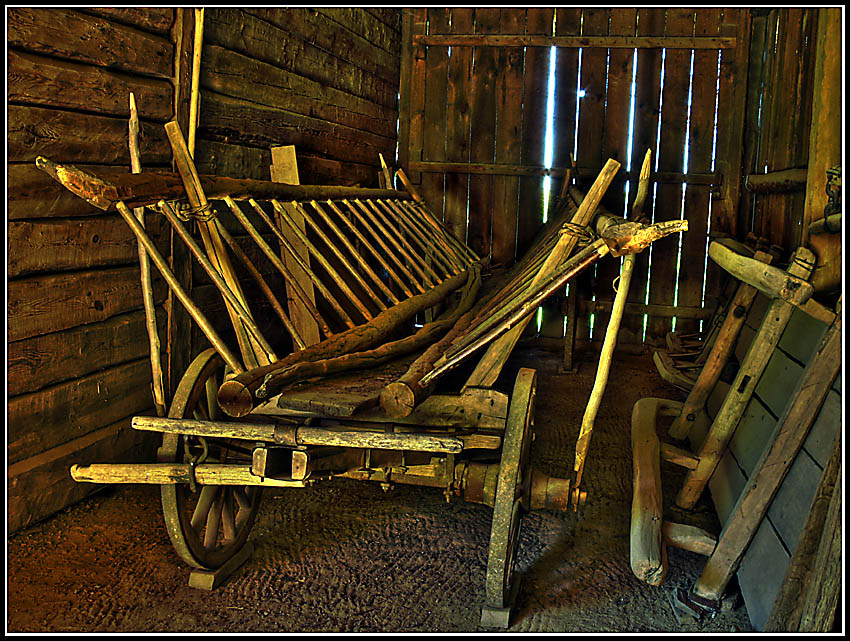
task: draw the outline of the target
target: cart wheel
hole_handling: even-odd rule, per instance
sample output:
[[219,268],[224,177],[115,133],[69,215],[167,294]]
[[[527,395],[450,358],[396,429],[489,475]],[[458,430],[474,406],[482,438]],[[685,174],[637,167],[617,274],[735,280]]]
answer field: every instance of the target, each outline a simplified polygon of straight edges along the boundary
[[[262,488],[254,486],[205,485],[192,492],[187,484],[161,485],[161,497],[166,526],[173,545],[181,559],[193,567],[205,569],[216,569],[237,553],[245,543],[259,507]],[[181,379],[169,412],[169,418],[195,418],[201,420],[215,420],[221,415],[215,398],[224,372],[223,361],[214,349],[208,349],[196,357]],[[201,456],[204,461],[250,463],[251,453],[241,441],[230,439],[188,437],[175,434],[165,434],[157,456],[160,462],[188,462]]]
[[514,570],[520,524],[523,512],[528,509],[530,488],[527,462],[532,439],[536,370],[524,368],[519,371],[512,393],[503,444],[496,491],[485,585],[485,606],[482,611],[482,626],[508,628],[509,617],[518,586],[518,579]]

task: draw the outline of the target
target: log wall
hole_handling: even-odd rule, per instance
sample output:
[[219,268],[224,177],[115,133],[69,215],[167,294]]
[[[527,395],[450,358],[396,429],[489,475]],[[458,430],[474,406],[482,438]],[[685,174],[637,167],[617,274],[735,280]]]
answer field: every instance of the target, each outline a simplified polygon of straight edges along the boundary
[[[154,8],[35,9],[14,7],[8,11],[8,263],[8,531],[19,529],[93,492],[100,486],[73,483],[67,470],[70,464],[130,460],[151,460],[153,443],[128,428],[132,415],[153,413],[150,369],[135,238],[117,214],[103,214],[60,186],[34,166],[37,155],[91,169],[129,168],[128,142],[129,92],[134,91],[140,115],[142,171],[171,170],[171,151],[162,125],[176,117],[187,134],[194,24],[192,9]],[[199,172],[269,180],[270,146],[295,144],[302,183],[376,185],[380,153],[394,165],[398,111],[400,11],[392,9],[213,9],[206,10],[201,76],[201,103],[196,155]],[[165,285],[152,268],[167,387],[173,390],[193,354],[203,347],[180,305],[171,305]],[[165,256],[175,247],[163,219],[148,213],[147,225]],[[192,296],[213,314],[222,300],[196,272],[197,290]],[[193,267],[184,250],[172,254],[175,273],[191,288]]]
[[[34,166],[37,155],[94,169],[124,167],[129,171],[128,127],[130,90],[135,93],[140,115],[140,146],[144,171],[169,168],[171,152],[161,125],[173,116],[174,9],[51,9],[13,8],[8,11],[7,317],[8,325],[7,379],[8,527],[11,532],[48,515],[94,491],[100,486],[73,483],[67,470],[72,462],[119,461],[152,454],[151,441],[129,429],[131,415],[152,412],[151,377],[135,238],[117,214],[105,214],[73,195]],[[159,324],[165,326],[165,291],[159,278],[154,284]],[[155,218],[148,216],[149,231],[163,244],[162,229]]]
[[270,146],[295,144],[301,184],[358,184],[376,187],[380,152],[390,165],[395,159],[400,63],[400,11],[382,9],[298,8],[209,8],[205,15],[200,112],[196,160],[200,172],[269,180]]
[[[406,13],[403,39],[411,66],[402,83],[401,111],[399,139],[399,161],[452,231],[495,265],[507,265],[522,255],[554,206],[572,155],[578,168],[577,186],[586,190],[608,157],[622,162],[622,169],[602,203],[616,215],[630,211],[645,150],[653,150],[653,168],[646,214],[655,221],[687,218],[691,230],[680,239],[676,236],[660,241],[638,259],[629,301],[669,311],[664,316],[633,314],[624,320],[620,342],[642,342],[659,340],[674,327],[688,332],[699,328],[693,311],[713,307],[723,275],[706,263],[706,234],[738,234],[736,208],[738,202],[751,17],[746,9],[615,8],[414,9]],[[611,259],[575,284],[582,298],[612,302],[619,263]],[[563,297],[544,307],[541,334],[546,337],[564,336]],[[608,317],[605,313],[577,319],[576,338],[601,340]],[[546,138],[550,59],[554,60],[552,149],[547,157]]]

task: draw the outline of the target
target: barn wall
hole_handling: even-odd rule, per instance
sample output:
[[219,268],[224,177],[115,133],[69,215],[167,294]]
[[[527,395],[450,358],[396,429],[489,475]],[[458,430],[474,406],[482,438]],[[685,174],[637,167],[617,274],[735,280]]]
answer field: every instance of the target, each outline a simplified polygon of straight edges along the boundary
[[[643,343],[645,321],[647,341],[663,340],[679,310],[676,330],[698,330],[697,311],[712,306],[721,284],[721,273],[706,260],[707,233],[736,235],[740,166],[751,17],[746,9],[617,8],[413,9],[407,15],[406,44],[411,68],[403,83],[399,157],[424,196],[453,232],[495,265],[509,264],[524,253],[547,215],[553,212],[572,155],[576,163],[578,187],[587,190],[608,157],[620,161],[621,169],[602,202],[612,213],[630,212],[643,157],[648,148],[654,152],[646,214],[656,221],[686,218],[691,226],[685,235],[662,239],[638,258],[619,342]],[[581,299],[611,303],[620,263],[613,259],[602,262],[575,283]],[[563,295],[544,307],[541,336],[559,338],[564,336]],[[545,154],[550,48],[556,45],[552,155],[549,163]],[[597,313],[576,319],[578,340],[600,340],[609,314]],[[544,195],[545,172],[552,174],[549,195]]]
[[[151,459],[151,443],[129,428],[130,416],[152,412],[151,378],[135,238],[117,214],[104,214],[67,191],[34,166],[37,155],[91,169],[130,168],[127,141],[128,93],[135,92],[141,123],[140,141],[143,171],[171,170],[171,151],[162,125],[175,117],[187,134],[193,27],[193,9],[153,8],[44,9],[14,8],[8,10],[8,384],[9,528],[11,532],[46,516],[96,490],[98,486],[73,483],[68,472],[70,464]],[[269,179],[270,145],[296,145],[302,183],[375,185],[381,152],[392,165],[396,146],[400,28],[397,9],[264,9],[206,9],[196,161],[200,172]],[[180,304],[170,305],[166,288],[154,269],[154,293],[168,389],[174,389],[190,358],[203,346]],[[164,254],[172,254],[175,273],[191,288],[193,270],[198,290],[192,294],[212,315],[222,302],[175,243],[159,217],[149,213],[146,224]]]
[[[97,486],[73,483],[67,470],[72,463],[125,460],[145,454],[149,441],[129,428],[131,415],[151,412],[150,371],[135,238],[117,214],[104,214],[70,193],[34,166],[37,155],[91,169],[129,167],[127,135],[130,90],[136,94],[140,115],[142,165],[147,171],[170,166],[170,151],[162,126],[173,114],[172,72],[175,52],[172,37],[173,9],[96,9],[86,10],[14,8],[8,10],[8,201],[7,205],[8,351],[8,526],[11,532],[91,493]],[[160,324],[165,324],[164,289],[157,279],[154,290]],[[150,231],[159,239],[158,221],[149,218]]]
[[380,152],[390,165],[395,158],[400,62],[400,11],[388,9],[296,8],[207,9],[206,13],[202,64],[200,116],[196,157],[200,172],[269,180],[270,145],[295,144],[301,184],[347,184],[376,185]]
[[[752,20],[749,91],[745,127],[744,174],[763,174],[793,169],[807,169],[809,162],[809,144],[812,115],[818,19],[818,8],[781,8],[759,11]],[[804,182],[792,191],[769,194],[755,194],[746,189],[741,194],[741,230],[767,239],[788,252],[793,252],[803,239],[802,224],[806,194]]]

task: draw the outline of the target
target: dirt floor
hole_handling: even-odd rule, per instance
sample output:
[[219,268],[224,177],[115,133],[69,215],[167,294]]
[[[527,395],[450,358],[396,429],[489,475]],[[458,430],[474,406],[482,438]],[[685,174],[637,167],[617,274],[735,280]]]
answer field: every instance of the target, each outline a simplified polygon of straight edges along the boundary
[[[209,592],[188,587],[189,568],[178,560],[163,525],[157,486],[121,486],[110,488],[10,538],[7,549],[7,632],[461,632],[479,632],[492,509],[456,499],[449,505],[438,489],[401,486],[385,493],[377,484],[342,480],[303,489],[266,491],[251,537],[255,553],[223,586]],[[522,578],[510,632],[742,632],[751,630],[745,607],[739,603],[702,622],[676,620],[667,596],[676,587],[691,588],[706,558],[676,549],[668,549],[669,571],[664,585],[655,588],[636,580],[629,567],[629,527],[632,479],[630,416],[634,402],[645,395],[683,400],[683,395],[659,378],[648,355],[617,355],[598,416],[582,485],[589,495],[583,514],[536,511],[525,516],[520,534],[518,565]],[[595,361],[588,357],[575,374],[559,374],[557,354],[519,350],[511,366],[537,366],[539,377],[532,464],[551,475],[569,477],[577,432],[595,373]],[[667,514],[717,533],[720,529],[706,495],[687,517],[669,507],[682,478],[675,467],[663,465]]]

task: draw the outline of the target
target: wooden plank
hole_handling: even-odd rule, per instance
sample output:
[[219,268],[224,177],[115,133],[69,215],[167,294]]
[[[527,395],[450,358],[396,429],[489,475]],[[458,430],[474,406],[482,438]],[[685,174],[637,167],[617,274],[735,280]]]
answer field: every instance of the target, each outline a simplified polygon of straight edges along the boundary
[[[584,94],[580,99],[578,109],[578,123],[575,161],[580,165],[599,166],[607,160],[603,156],[602,137],[599,133],[604,131],[605,121],[605,104],[608,68],[607,49],[585,48],[582,52],[580,86]],[[598,37],[607,36],[611,9],[597,8],[584,8],[582,12],[581,36],[586,37]],[[594,269],[582,275],[571,286],[578,287],[579,305],[600,288],[592,281],[601,265],[597,264]],[[593,339],[604,335],[605,327],[597,324],[595,314],[592,319],[594,332],[589,323],[576,324],[576,339],[580,341]],[[593,180],[593,175],[582,175],[577,183],[582,189],[588,180]]]
[[400,9],[401,17],[402,33],[401,37],[399,95],[399,110],[397,160],[400,166],[409,169],[410,120],[411,83],[413,50],[411,42],[413,25],[412,13],[410,9]]
[[143,8],[125,7],[93,7],[80,10],[84,12],[100,16],[121,24],[137,27],[144,30],[163,35],[167,37],[175,19],[175,10],[169,7],[147,7]]
[[10,221],[7,226],[8,240],[10,251],[7,263],[7,277],[14,278],[42,271],[55,271],[130,264],[138,261],[137,242],[132,232],[118,215],[110,215],[99,218],[71,219],[51,219],[27,221]]
[[787,354],[801,363],[807,363],[814,353],[827,328],[828,324],[815,319],[801,310],[795,309],[779,343],[779,347]]
[[[725,525],[723,532],[694,589],[695,593],[705,598],[716,600],[721,597],[729,581],[741,563],[745,552],[755,544],[754,533],[770,507],[773,523],[788,549],[793,549],[817,483],[818,468],[806,453],[801,460],[793,478],[787,477],[815,417],[813,409],[820,407],[840,366],[841,323],[838,319],[819,346],[818,353],[806,369],[804,377],[791,396],[793,401],[780,417],[777,428],[765,448],[754,471],[736,504],[732,515]],[[788,496],[777,504],[777,492],[782,485]],[[783,479],[788,480],[788,489],[784,488]],[[802,505],[804,510],[801,514],[797,506]]]
[[426,36],[416,39],[423,44],[439,46],[516,47],[552,47],[599,49],[632,49],[636,48],[699,49],[733,49],[736,45],[735,37],[651,37],[587,35],[583,32],[581,36],[540,36],[528,35],[524,36],[486,35],[439,37]]
[[395,140],[288,111],[216,94],[205,90],[200,90],[204,107],[204,118],[198,132],[199,137],[222,142],[234,141],[238,144],[258,147],[285,144],[295,144],[299,151],[303,148],[339,159],[347,159],[379,167],[378,152],[388,155],[394,151]]
[[[33,162],[39,154],[57,162],[82,163],[95,159],[102,164],[120,164],[129,167],[129,152],[127,142],[127,123],[125,119],[72,112],[60,111],[40,107],[8,105],[8,148],[9,160]],[[142,165],[164,164],[170,162],[171,154],[163,129],[160,125],[142,121],[139,127]]]
[[395,52],[390,52],[376,45],[370,40],[368,32],[360,33],[344,28],[324,14],[305,7],[263,8],[246,8],[245,11],[272,24],[285,31],[296,34],[302,39],[351,63],[392,84],[398,84],[399,80],[398,39],[400,34],[395,34],[393,40]]
[[776,417],[770,413],[763,403],[758,398],[752,397],[742,416],[738,427],[730,442],[729,448],[742,471],[747,477],[751,476],[760,457],[765,443],[769,442],[771,436],[776,427]]
[[803,233],[801,242],[806,243],[808,236],[807,230],[810,223],[823,217],[824,208],[828,200],[825,190],[826,180],[826,170],[838,163],[841,157],[841,135],[835,124],[841,112],[841,77],[840,67],[842,40],[838,26],[839,13],[833,9],[820,9],[817,17],[816,54],[816,63],[813,81],[815,95],[819,97],[812,107],[809,147],[810,156],[808,166],[807,192],[802,223]]
[[168,81],[129,75],[100,67],[66,61],[51,57],[9,50],[8,55],[8,102],[18,104],[26,104],[63,109],[82,110],[120,116],[126,119],[129,115],[128,96],[131,90],[135,94],[141,118],[166,122],[172,115],[172,88]]
[[[293,324],[306,345],[319,343],[320,337],[318,324],[310,315],[304,304],[297,296],[291,284],[286,283],[287,307]],[[290,184],[300,184],[294,146],[278,146],[271,149],[272,162],[271,169],[272,181]],[[294,257],[281,246],[281,252],[284,263],[293,275],[295,280],[304,292],[311,303],[315,305],[316,298],[312,280],[300,266]],[[282,221],[279,213],[275,209],[275,214],[278,228],[308,267],[310,264],[309,250]],[[299,210],[289,203],[281,203],[282,208],[293,222],[303,233],[306,228],[304,217]],[[250,246],[257,246],[254,242]]]
[[[747,90],[742,163],[742,174],[747,175],[763,173],[763,168],[757,167],[757,156],[761,131],[758,126],[764,86],[765,58],[767,35],[767,16],[763,14],[753,16],[752,21],[748,60],[748,76],[750,80]],[[758,196],[745,189],[741,193],[741,199],[739,205],[741,212],[742,229],[750,230],[751,219]]]
[[[521,161],[523,165],[544,165],[549,51],[534,48],[526,50],[523,98],[523,111]],[[531,245],[543,222],[543,179],[539,177],[522,177],[520,181],[519,212],[517,223],[517,242],[516,253],[517,257],[523,256]],[[554,10],[549,8],[529,8],[527,12],[527,34],[551,34]]]
[[[448,62],[446,161],[470,162],[470,105],[472,62],[472,50],[465,48],[454,52]],[[469,176],[462,174],[447,173],[445,184],[445,222],[448,229],[456,239],[465,243],[467,238],[467,215]],[[453,33],[472,33],[474,26],[474,10],[470,8],[453,8],[451,15],[451,29]]]
[[391,109],[298,75],[291,72],[215,45],[205,45],[201,70],[201,86],[230,97],[254,102],[271,107],[284,106],[289,111],[390,138],[395,138],[397,113],[395,109]]
[[805,451],[800,451],[796,456],[769,507],[767,515],[788,550],[794,550],[797,544],[814,497],[822,470]]
[[[555,92],[554,96],[552,165],[570,167],[575,144],[576,92],[579,52],[575,49],[557,49],[555,61]],[[564,336],[565,328],[564,317],[565,292],[559,292],[545,301],[541,308],[539,336],[558,339]],[[557,8],[555,19],[555,34],[566,36],[579,34],[581,29],[581,8]],[[545,193],[541,193],[537,199],[540,209],[536,214],[542,217],[545,207],[547,220],[552,219],[555,214],[554,208],[558,202],[556,195],[562,193],[563,181],[552,179],[547,203]],[[542,50],[537,55],[546,58],[543,64],[544,69],[537,69],[544,81],[544,101],[548,91],[548,50]],[[578,323],[587,328],[587,320],[574,314],[569,329],[571,343],[575,341],[572,332]],[[544,156],[545,117],[540,126],[541,161]],[[579,288],[576,281],[568,285],[572,294],[577,294]],[[537,181],[536,187],[543,190],[545,181]],[[536,322],[531,322],[531,333],[537,332]],[[526,55],[533,56],[536,52],[529,50]],[[585,279],[587,275],[582,273],[578,278]],[[578,302],[578,295],[572,298]]]
[[[663,87],[661,106],[660,140],[657,153],[658,168],[663,171],[681,171],[684,163],[685,142],[687,134],[688,98],[691,51],[684,50],[668,50],[665,57]],[[673,235],[653,243],[650,251],[649,302],[655,304],[675,304],[674,298],[677,278],[677,260],[680,235]],[[683,185],[658,185],[653,222],[659,222],[680,219],[683,195]],[[667,10],[665,36],[693,35],[695,14],[693,9],[673,8]],[[650,317],[647,324],[647,336],[657,340],[662,338],[672,327],[670,320]]]
[[397,102],[398,86],[381,79],[352,64],[314,46],[264,20],[259,19],[242,10],[227,8],[211,9],[205,13],[205,42],[217,45],[308,78],[323,85],[347,92],[390,108],[395,108]]
[[[136,309],[141,306],[141,292],[138,271],[138,267],[119,267],[79,273],[43,275],[10,281],[8,285],[8,301],[7,308],[8,330],[7,341],[13,341],[70,328],[82,324],[102,321],[112,316]],[[155,302],[160,303],[164,297],[164,283],[158,278],[155,283]]]
[[[497,113],[495,159],[496,163],[518,163],[521,159],[521,147],[524,52],[520,49],[498,50],[496,64],[499,71],[496,77],[495,88],[497,99]],[[519,179],[515,177],[500,177],[493,178],[494,204],[492,235],[492,264],[497,265],[510,265],[514,262],[518,211]],[[524,33],[526,28],[526,11],[522,9],[512,9],[502,8],[500,18],[500,34]]]
[[[609,54],[604,127],[602,141],[602,157],[615,159],[629,169],[629,129],[631,110],[631,91],[634,51],[626,49],[609,49]],[[595,273],[596,299],[600,301],[613,301],[615,292],[614,283],[620,274],[622,259],[616,259],[598,262]],[[634,36],[636,32],[637,8],[612,8],[607,32],[612,36]],[[611,212],[618,216],[629,217],[624,185],[611,186],[603,202]],[[594,338],[603,338],[610,319],[610,312],[595,313],[594,328]],[[629,189],[637,189],[637,183],[632,181]]]
[[8,10],[7,42],[10,47],[109,68],[168,79],[172,75],[173,47],[168,39],[119,24],[103,18],[87,15],[75,10],[60,8],[42,9],[38,8],[19,7]]
[[377,46],[396,56],[400,49],[399,39],[397,31],[371,15],[362,8],[350,8],[334,7],[332,8],[317,8],[316,11],[324,15],[353,32],[367,39]]
[[775,349],[768,362],[762,375],[755,388],[755,393],[770,411],[776,416],[781,416],[786,407],[788,402],[792,399],[795,386],[802,376],[804,367],[789,358],[779,349]]
[[8,403],[8,451],[9,463],[16,463],[113,423],[127,414],[146,411],[152,406],[150,361],[146,358],[113,367],[36,392],[11,398]]
[[100,461],[107,458],[113,462],[129,462],[144,459],[147,453],[153,456],[153,439],[132,429],[130,425],[130,416],[110,425],[11,465],[7,469],[8,486],[7,499],[7,527],[10,534],[26,527],[102,489],[103,485],[74,482],[67,469],[73,464]]
[[[715,165],[721,173],[729,177],[720,187],[720,198],[715,199],[717,207],[712,206],[711,232],[728,234],[733,237],[744,236],[737,218],[741,183],[741,166],[744,120],[742,116],[745,112],[748,81],[747,68],[749,45],[751,12],[749,8],[723,8],[723,29],[734,30],[737,48],[723,51],[721,55],[716,159]],[[710,272],[706,283],[720,283]],[[707,290],[706,295],[714,295],[718,292],[712,288]]]
[[817,584],[824,580],[823,574],[814,574],[820,543],[826,530],[826,517],[833,502],[832,497],[840,487],[839,483],[841,462],[841,438],[837,436],[830,447],[830,456],[818,482],[811,508],[806,517],[798,543],[795,547],[779,592],[764,626],[765,631],[794,631],[800,628],[801,615],[805,600],[811,592],[812,578]]
[[[416,96],[417,108],[421,105],[423,111],[421,124],[421,159],[425,161],[438,161],[446,159],[446,122],[448,79],[448,50],[443,48],[430,48],[425,51],[425,59],[416,63],[415,72],[424,73],[421,96],[418,91]],[[445,173],[421,174],[420,193],[439,220],[444,220],[444,191]],[[442,9],[431,8],[427,9],[427,27],[430,33],[448,33],[450,26],[451,9],[446,8]],[[420,69],[424,63],[424,70]]]
[[[473,67],[472,71],[470,127],[470,162],[493,162],[495,154],[495,133],[497,113],[495,85],[497,70],[496,51],[490,47],[473,49]],[[469,193],[467,245],[478,255],[489,260],[491,249],[494,204],[493,181],[492,176],[472,175],[469,179]],[[475,33],[497,33],[499,28],[499,9],[477,8],[475,12]]]
[[742,562],[737,574],[738,583],[744,600],[751,624],[755,630],[762,630],[790,562],[790,557],[768,521],[763,521],[755,535],[746,556]]
[[[114,364],[145,357],[148,353],[144,315],[140,310],[113,317],[105,321],[83,325],[65,331],[47,334],[8,343],[7,350],[7,392],[10,397],[35,391],[54,384],[87,375]],[[157,314],[159,326],[165,326],[165,311],[160,307]]]
[[826,467],[831,448],[842,423],[842,405],[840,393],[833,388],[828,394],[808,435],[803,445],[806,451],[821,468]]
[[[636,169],[641,168],[647,149],[653,150],[650,167],[655,168],[658,150],[656,144],[658,121],[660,105],[660,85],[662,61],[662,51],[654,49],[642,49],[637,52],[635,76],[635,95],[632,156],[630,166]],[[650,249],[637,254],[628,301],[634,303],[646,303]],[[666,10],[662,8],[639,8],[637,30],[638,36],[663,36]],[[631,336],[636,343],[643,343],[644,317],[638,318],[625,317],[622,322],[621,331],[625,337]],[[654,190],[651,185],[645,201],[643,212],[648,219],[652,218],[654,207]],[[630,216],[636,190],[630,190],[629,207]]]
[[[718,71],[719,51],[705,50],[694,50],[693,55],[693,67],[689,121],[687,172],[711,172],[714,168],[714,121]],[[711,186],[687,185],[685,190],[684,217],[689,223],[688,233],[682,235],[681,261],[678,279],[678,295],[677,304],[692,306],[702,305],[704,278],[706,267],[710,209]],[[695,36],[711,36],[720,34],[721,20],[721,8],[703,8],[696,12]],[[676,318],[676,331],[695,332],[700,330],[699,322]]]

